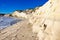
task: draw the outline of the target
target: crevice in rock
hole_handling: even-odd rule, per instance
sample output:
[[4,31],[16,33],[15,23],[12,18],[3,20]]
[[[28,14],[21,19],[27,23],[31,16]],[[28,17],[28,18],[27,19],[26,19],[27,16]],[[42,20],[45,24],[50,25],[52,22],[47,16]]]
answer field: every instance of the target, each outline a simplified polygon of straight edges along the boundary
[[45,23],[44,26],[44,31],[46,29],[47,25]]

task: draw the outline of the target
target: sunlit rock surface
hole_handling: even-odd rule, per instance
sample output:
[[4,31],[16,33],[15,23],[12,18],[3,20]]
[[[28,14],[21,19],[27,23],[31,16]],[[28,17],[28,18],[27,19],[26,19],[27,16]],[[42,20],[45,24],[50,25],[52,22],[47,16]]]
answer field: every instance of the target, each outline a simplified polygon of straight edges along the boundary
[[26,13],[22,12],[15,11],[12,15],[14,17],[20,17],[27,18],[27,17]]
[[37,36],[39,37],[39,40],[60,40],[59,36],[60,38],[60,27],[59,23],[60,25],[59,19],[60,21],[60,0],[49,0],[46,4],[41,7],[39,7],[36,11],[34,15],[33,13],[33,15],[30,19],[30,23],[32,23],[33,24],[32,29],[33,27],[33,32],[35,33],[39,33],[38,34]]
[[0,40],[38,40],[37,35],[36,34],[32,32],[32,25],[28,22],[26,21],[28,20],[24,20],[24,21],[19,22],[15,24],[12,26],[6,28],[0,31]]

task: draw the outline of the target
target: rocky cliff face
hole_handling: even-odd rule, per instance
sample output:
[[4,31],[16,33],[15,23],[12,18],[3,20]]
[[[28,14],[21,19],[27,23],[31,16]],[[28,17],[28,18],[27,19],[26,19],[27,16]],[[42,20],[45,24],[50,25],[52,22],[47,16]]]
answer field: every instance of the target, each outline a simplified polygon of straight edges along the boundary
[[46,4],[41,7],[38,8],[35,13],[37,13],[32,16],[34,17],[30,19],[30,22],[34,25],[32,26],[33,30],[34,33],[38,33],[38,35],[37,35],[39,38],[39,40],[60,40],[59,36],[60,38],[60,24],[59,26],[60,22],[59,23],[60,17],[59,19],[60,15],[60,7],[59,9],[60,4],[60,0],[49,0]]

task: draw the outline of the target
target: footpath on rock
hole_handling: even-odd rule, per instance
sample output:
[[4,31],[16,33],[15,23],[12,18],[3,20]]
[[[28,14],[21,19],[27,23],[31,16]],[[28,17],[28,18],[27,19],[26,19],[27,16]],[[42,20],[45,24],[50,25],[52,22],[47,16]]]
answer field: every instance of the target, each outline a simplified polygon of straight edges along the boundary
[[4,29],[0,30],[0,40],[37,40],[37,38],[36,33],[35,35],[32,31],[32,27],[31,26],[33,25],[29,24],[30,23],[26,21],[28,20],[23,20],[11,26]]

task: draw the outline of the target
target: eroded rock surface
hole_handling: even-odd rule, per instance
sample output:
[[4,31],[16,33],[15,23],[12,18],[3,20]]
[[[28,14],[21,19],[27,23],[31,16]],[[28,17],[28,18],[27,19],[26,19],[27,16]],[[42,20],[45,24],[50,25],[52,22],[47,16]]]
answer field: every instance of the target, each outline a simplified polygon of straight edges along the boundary
[[8,27],[4,29],[3,28],[0,32],[0,40],[38,40],[38,37],[37,39],[36,33],[35,35],[32,31],[32,26],[31,28],[32,25],[28,23],[30,22],[27,22],[27,19],[26,21],[22,21],[10,27]]

